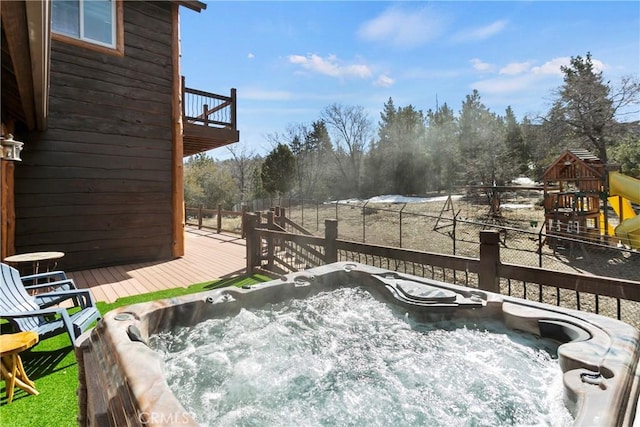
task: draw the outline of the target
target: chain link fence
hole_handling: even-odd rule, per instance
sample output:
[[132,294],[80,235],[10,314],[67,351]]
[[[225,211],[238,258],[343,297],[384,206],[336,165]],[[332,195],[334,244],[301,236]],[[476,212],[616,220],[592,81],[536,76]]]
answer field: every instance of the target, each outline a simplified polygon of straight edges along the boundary
[[[579,272],[631,280],[640,281],[640,252],[621,246],[616,246],[545,234],[543,209],[539,206],[526,205],[507,199],[503,204],[512,206],[525,205],[526,209],[502,209],[500,218],[490,214],[488,206],[480,204],[482,200],[478,198],[451,200],[448,204],[447,197],[428,203],[375,203],[359,201],[325,202],[294,199],[267,199],[256,202],[256,206],[265,207],[274,202],[285,208],[287,217],[319,236],[324,234],[324,219],[335,219],[339,221],[339,239],[438,253],[474,257],[479,257],[479,235],[481,230],[494,229],[500,232],[502,262],[528,266],[533,266],[555,271]],[[553,245],[548,244],[550,239],[555,240]]]

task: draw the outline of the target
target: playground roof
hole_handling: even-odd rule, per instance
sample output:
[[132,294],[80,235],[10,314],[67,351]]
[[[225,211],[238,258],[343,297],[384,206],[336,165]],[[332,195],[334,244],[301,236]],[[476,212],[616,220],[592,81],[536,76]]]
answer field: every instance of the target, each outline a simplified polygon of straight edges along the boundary
[[545,171],[543,175],[543,181],[554,181],[567,179],[578,180],[601,179],[604,173],[603,165],[600,159],[588,151],[583,149],[564,150],[556,159]]
[[578,158],[583,161],[588,162],[593,161],[600,162],[600,159],[594,155],[590,152],[584,149],[570,149],[569,152],[573,154]]

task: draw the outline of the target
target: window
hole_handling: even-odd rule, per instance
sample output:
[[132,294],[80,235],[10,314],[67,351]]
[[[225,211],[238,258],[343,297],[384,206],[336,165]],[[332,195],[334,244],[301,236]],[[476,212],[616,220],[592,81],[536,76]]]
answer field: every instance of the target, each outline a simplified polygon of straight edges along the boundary
[[58,35],[62,35],[61,39],[69,41],[67,38],[107,48],[120,50],[119,29],[122,29],[121,5],[119,0],[52,0],[52,31]]

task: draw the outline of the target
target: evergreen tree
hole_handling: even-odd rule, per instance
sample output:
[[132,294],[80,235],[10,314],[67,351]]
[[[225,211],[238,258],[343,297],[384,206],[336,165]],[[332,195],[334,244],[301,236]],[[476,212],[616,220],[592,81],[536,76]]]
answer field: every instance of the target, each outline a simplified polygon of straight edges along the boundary
[[640,85],[636,78],[627,77],[623,79],[619,88],[614,89],[609,82],[605,82],[602,72],[597,70],[594,64],[590,52],[584,57],[579,56],[571,57],[570,65],[561,67],[564,77],[563,84],[557,92],[558,97],[547,117],[548,124],[552,126],[563,125],[568,126],[574,136],[586,144],[586,148],[592,149],[595,153],[605,164],[608,160],[607,147],[615,145],[615,136],[619,131],[620,126],[617,117],[628,105],[637,105],[640,94]]
[[445,103],[435,111],[429,110],[427,114],[428,126],[426,139],[427,143],[428,155],[431,166],[431,173],[428,175],[427,184],[427,190],[435,190],[439,192],[443,190],[450,190],[457,184],[458,167],[456,159],[458,140],[457,120],[452,109],[448,107],[447,103]]
[[292,188],[293,180],[295,173],[295,157],[287,145],[280,144],[269,153],[262,164],[261,173],[261,179],[264,190],[269,194],[275,194],[282,196]]
[[514,174],[523,174],[527,173],[530,156],[529,152],[522,129],[516,118],[511,106],[508,106],[506,110],[505,122],[506,128],[506,132],[505,139],[507,160],[512,163]]
[[626,136],[611,150],[611,159],[620,164],[621,172],[630,176],[640,179],[640,128],[638,132],[628,132]]
[[368,175],[374,179],[374,187],[371,191],[379,193],[412,194],[422,193],[425,189],[425,180],[428,169],[425,151],[425,119],[423,113],[417,110],[411,105],[404,107],[395,108],[392,98],[384,105],[378,130],[378,140],[372,147],[371,153],[368,157],[368,166],[372,170]]

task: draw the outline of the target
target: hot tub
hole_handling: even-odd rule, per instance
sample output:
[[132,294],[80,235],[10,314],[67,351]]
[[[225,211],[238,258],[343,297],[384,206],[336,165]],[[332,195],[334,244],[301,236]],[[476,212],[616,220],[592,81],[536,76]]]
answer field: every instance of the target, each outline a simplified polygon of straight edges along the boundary
[[[317,425],[344,425],[345,419],[327,417],[316,401],[340,402],[346,414],[354,411],[351,423],[382,424],[389,419],[377,418],[376,412],[408,412],[397,414],[404,424],[424,425],[423,411],[449,384],[462,378],[466,390],[480,387],[476,397],[487,405],[496,405],[486,394],[497,387],[484,387],[483,382],[491,382],[491,372],[480,376],[475,367],[449,378],[446,370],[435,369],[443,362],[458,366],[474,358],[485,358],[485,366],[509,364],[488,352],[498,343],[486,330],[497,330],[501,340],[521,346],[526,341],[524,352],[537,359],[550,352],[558,365],[559,403],[569,415],[569,424],[588,426],[636,426],[640,375],[640,334],[635,328],[613,319],[462,287],[355,263],[335,263],[244,288],[226,288],[182,297],[123,307],[108,313],[95,329],[82,335],[76,350],[80,374],[80,425],[195,425],[202,424],[231,425],[243,416],[214,419],[195,412],[191,403],[179,399],[185,388],[197,386],[190,382],[167,380],[171,373],[214,380],[217,372],[183,369],[189,364],[224,365],[236,382],[248,381],[256,394],[274,394],[268,385],[290,381],[295,387],[289,394],[306,394],[308,400],[294,403],[274,397],[266,403],[248,403],[248,407],[284,405],[271,416],[244,415],[259,425],[302,423]],[[275,324],[272,329],[283,330],[283,338],[258,338],[243,347],[222,346],[224,339],[242,340],[254,333],[248,329],[255,316],[277,310],[285,319],[300,310],[291,301],[309,301],[346,289],[358,289],[358,293],[341,293],[346,312],[361,299],[367,304],[362,323],[334,323],[334,328],[352,329],[363,338],[330,351],[324,337],[316,338],[312,348],[296,353],[300,339],[287,342],[288,326]],[[172,356],[175,367],[169,366],[163,337],[186,333],[216,319],[236,319],[248,326],[234,335],[229,331],[213,332],[220,336],[195,340],[191,338],[177,346],[189,346],[192,340],[213,348],[213,352],[195,359],[178,352]],[[278,341],[277,353],[260,359],[278,359],[278,354],[290,354],[292,358],[268,371],[254,362],[234,366],[223,352],[255,353],[262,347],[256,343],[270,339]],[[385,344],[399,334],[409,334],[406,342],[418,343],[435,328],[436,335],[459,334],[475,343],[459,347],[456,353],[436,353],[440,341],[408,345],[416,350],[409,356],[405,345]],[[389,378],[392,391],[387,398],[384,393],[374,392],[381,400],[377,402],[364,394],[381,381],[372,377],[372,372],[389,371],[405,379]],[[226,396],[239,395],[246,402],[250,393],[228,386],[226,393],[197,389],[196,398],[219,402]],[[309,377],[326,379],[327,375],[349,377],[343,385],[317,386],[309,383]],[[395,383],[405,381],[414,388],[405,400],[394,403]],[[442,421],[453,418],[467,419],[472,408],[442,409]],[[332,322],[322,318],[327,300],[322,299],[304,316],[317,317],[323,327]],[[355,366],[356,372],[334,372],[331,356],[346,366],[357,365],[360,360],[381,367]],[[314,407],[318,417],[302,422],[294,413],[305,411],[305,406]],[[364,351],[389,347],[383,355],[367,359],[358,357]],[[286,375],[301,366],[312,364],[312,374]],[[517,404],[507,402],[504,407],[514,413],[518,412]],[[302,337],[313,334],[303,321]],[[478,332],[484,348],[469,334]],[[391,324],[374,323],[386,316]],[[359,317],[357,309],[344,316]],[[503,329],[515,334],[505,339]],[[364,294],[371,295],[375,302],[367,302]],[[319,389],[326,390],[327,396],[318,395]],[[440,413],[429,407],[431,415]],[[429,382],[440,388],[433,391]],[[527,345],[540,347],[529,351]]]

